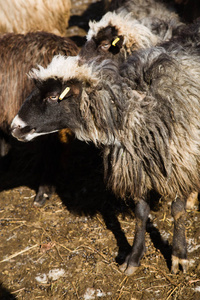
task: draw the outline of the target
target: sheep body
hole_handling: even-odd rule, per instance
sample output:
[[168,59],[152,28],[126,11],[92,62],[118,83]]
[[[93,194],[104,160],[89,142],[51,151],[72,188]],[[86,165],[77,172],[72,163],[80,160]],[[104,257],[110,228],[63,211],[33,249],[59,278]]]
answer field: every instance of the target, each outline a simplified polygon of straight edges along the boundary
[[186,52],[191,55],[195,56],[199,56],[200,54],[200,19],[196,19],[193,23],[185,25],[180,27],[176,35],[172,37],[173,38],[169,41],[163,42],[162,45],[166,50],[167,51],[171,52],[173,51]]
[[114,1],[116,0],[112,1],[108,7],[110,11],[114,11],[119,12],[123,11],[127,13],[131,12],[133,17],[136,19],[143,19],[147,17],[152,17],[167,21],[173,18],[178,21],[180,21],[180,19],[174,7],[169,3],[167,3],[167,4],[162,1],[158,0],[129,0],[121,1]]
[[[15,137],[28,141],[41,134],[47,134],[54,130],[59,130],[64,126],[72,129],[78,138],[87,142],[91,141],[103,149],[105,174],[108,185],[118,197],[127,198],[133,198],[135,202],[136,232],[132,249],[121,268],[128,275],[132,274],[138,267],[145,248],[144,240],[146,224],[149,212],[148,194],[153,189],[164,197],[172,199],[172,215],[174,219],[174,230],[172,260],[172,271],[177,274],[179,262],[186,273],[187,268],[187,252],[184,223],[186,199],[194,191],[199,191],[200,187],[199,179],[200,171],[199,157],[200,153],[200,127],[199,123],[200,103],[199,93],[200,67],[200,57],[177,51],[167,52],[162,46],[138,51],[119,67],[116,63],[110,60],[105,60],[100,64],[95,61],[80,66],[78,57],[55,57],[47,68],[34,69],[30,74],[36,81],[36,89],[25,102],[12,123],[12,133]],[[59,101],[52,100],[47,92],[53,85],[58,99],[62,91],[68,86],[69,93],[63,100]],[[48,112],[49,120],[45,119],[44,106]],[[60,70],[61,64],[65,68]],[[39,118],[42,113],[43,119]]]
[[[130,55],[138,49],[151,47],[152,45],[159,44],[165,48],[169,52],[175,51],[175,53],[180,52],[187,53],[196,57],[200,55],[200,49],[199,45],[200,37],[199,35],[200,21],[196,20],[192,25],[181,25],[176,15],[165,8],[165,4],[155,1],[154,0],[155,6],[149,3],[141,1],[135,3],[135,1],[125,1],[125,3],[117,5],[115,12],[109,12],[103,16],[99,22],[89,22],[90,28],[87,35],[87,42],[81,50],[79,54],[80,60],[82,62],[87,62],[95,57],[100,61],[106,58],[111,58],[116,61],[122,62]],[[166,36],[162,36],[152,29],[146,22],[149,19],[151,24],[158,18],[161,20],[165,20],[168,27]],[[113,48],[112,43],[118,36],[120,40]],[[197,192],[195,198],[192,194],[192,199],[197,200],[198,196]],[[161,42],[161,41],[169,38],[171,37],[170,41]],[[165,11],[167,11],[166,16],[161,15]],[[134,16],[140,20],[133,19]],[[133,13],[127,13],[131,11]]]
[[[120,83],[121,77],[117,76],[118,69],[114,63],[105,64],[106,76],[101,69],[103,64],[95,69],[94,64],[89,67],[85,65],[79,68],[77,57],[71,60],[76,62],[71,65],[69,60],[58,57],[45,69],[41,67],[40,70],[33,70],[31,76],[40,80],[44,81],[51,77],[60,77],[65,81],[78,77],[81,80],[90,82],[92,86],[97,88],[98,92],[88,96],[86,89],[80,107],[83,118],[87,116],[86,124],[75,131],[79,139],[93,142],[97,145],[102,144],[109,147],[114,146],[114,151],[120,150],[113,156],[121,161],[113,164],[115,167],[124,166],[123,171],[128,173],[120,174],[120,170],[113,170],[112,186],[116,186],[115,192],[123,198],[129,196],[138,198],[146,191],[153,188],[165,196],[171,195],[174,199],[177,194],[181,196],[188,194],[195,185],[199,190],[199,165],[198,161],[200,137],[198,117],[199,109],[199,92],[198,81],[200,77],[199,67],[200,63],[199,58],[190,57],[187,55],[179,57],[177,52],[172,59],[163,48],[155,48],[155,50],[145,50],[138,55],[131,56],[121,68],[121,73],[134,91]],[[116,94],[120,112],[115,112],[116,107],[112,105],[112,98]],[[141,179],[136,179],[137,169],[133,170],[133,166],[141,166],[140,175],[143,180],[141,186]],[[122,115],[121,128],[116,126],[115,114],[117,118]],[[60,73],[59,65],[66,66]],[[123,162],[130,161],[126,169]],[[119,184],[118,176],[122,181],[122,185]],[[177,181],[176,174],[180,174]],[[179,144],[180,150],[175,146]],[[150,168],[152,173],[148,175]]]
[[71,2],[70,0],[59,0],[55,1],[45,0],[12,0],[7,1],[1,0],[0,3],[0,31],[3,32],[26,33],[30,31],[35,31],[40,30],[46,31],[60,35],[65,35],[66,29],[68,26],[68,21],[70,16]]

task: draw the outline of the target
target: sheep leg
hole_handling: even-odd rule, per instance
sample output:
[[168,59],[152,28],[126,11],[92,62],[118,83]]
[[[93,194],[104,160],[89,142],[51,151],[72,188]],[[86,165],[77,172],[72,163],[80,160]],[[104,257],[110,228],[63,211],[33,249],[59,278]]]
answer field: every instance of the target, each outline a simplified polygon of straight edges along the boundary
[[182,200],[178,197],[176,200],[172,202],[171,210],[173,218],[174,218],[174,231],[173,235],[172,252],[172,273],[176,274],[179,270],[179,264],[181,265],[184,273],[186,273],[188,265],[187,256],[187,249],[185,233],[185,224],[184,226],[185,220],[185,213],[186,201]]
[[33,204],[36,207],[41,207],[45,204],[46,200],[50,199],[50,198],[53,193],[55,189],[53,186],[49,185],[42,184],[44,185],[40,185],[35,198]]
[[120,266],[120,270],[124,272],[127,276],[131,275],[136,271],[140,264],[140,260],[142,257],[145,250],[145,240],[146,224],[147,222],[150,209],[148,203],[142,199],[138,199],[140,200],[136,203],[135,211],[136,223],[136,228],[134,240],[132,248],[130,253],[126,258],[125,263]]
[[57,134],[53,134],[40,139],[39,148],[39,149],[41,157],[40,158],[41,162],[40,165],[41,171],[39,185],[37,193],[33,203],[33,206],[37,207],[41,207],[45,204],[46,200],[50,199],[51,196],[55,190],[55,180],[58,173],[59,164],[60,164],[61,149],[62,145],[59,140]]

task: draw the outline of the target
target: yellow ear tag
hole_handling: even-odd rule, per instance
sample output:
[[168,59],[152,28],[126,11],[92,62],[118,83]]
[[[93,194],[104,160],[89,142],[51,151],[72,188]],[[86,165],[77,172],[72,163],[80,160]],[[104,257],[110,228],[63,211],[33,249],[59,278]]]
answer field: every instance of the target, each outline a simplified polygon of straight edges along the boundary
[[63,99],[70,90],[70,87],[66,87],[59,97],[59,100],[63,100]]
[[118,36],[112,43],[113,46],[116,46],[117,43],[120,39]]

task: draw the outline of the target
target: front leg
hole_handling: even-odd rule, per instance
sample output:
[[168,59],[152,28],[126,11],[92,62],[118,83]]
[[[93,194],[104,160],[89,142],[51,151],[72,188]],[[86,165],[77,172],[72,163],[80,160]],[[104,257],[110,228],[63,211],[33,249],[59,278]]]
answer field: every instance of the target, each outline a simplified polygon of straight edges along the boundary
[[136,224],[136,228],[134,240],[132,248],[130,253],[126,258],[124,263],[120,266],[120,270],[124,272],[125,272],[126,275],[131,275],[136,271],[140,264],[140,261],[144,253],[145,249],[145,240],[146,224],[148,219],[149,211],[150,213],[150,208],[148,203],[142,199],[139,199],[136,204],[135,210]]
[[179,198],[176,199],[176,200],[172,202],[172,208],[171,206],[172,215],[174,219],[174,231],[173,235],[172,252],[172,273],[176,274],[178,272],[179,268],[179,264],[181,265],[184,273],[186,273],[188,265],[187,256],[187,249],[185,233],[185,212],[186,201]]
[[41,207],[45,204],[46,200],[50,200],[49,199],[55,190],[55,187],[53,185],[41,184],[39,187],[34,200],[33,205],[35,207]]
[[37,207],[41,207],[45,204],[46,200],[50,199],[51,196],[55,190],[55,186],[56,178],[60,165],[60,160],[62,148],[62,145],[58,137],[56,132],[55,134],[44,136],[38,141],[37,146],[37,152],[40,153],[40,163],[39,167],[40,172],[39,185],[33,204],[33,206]]

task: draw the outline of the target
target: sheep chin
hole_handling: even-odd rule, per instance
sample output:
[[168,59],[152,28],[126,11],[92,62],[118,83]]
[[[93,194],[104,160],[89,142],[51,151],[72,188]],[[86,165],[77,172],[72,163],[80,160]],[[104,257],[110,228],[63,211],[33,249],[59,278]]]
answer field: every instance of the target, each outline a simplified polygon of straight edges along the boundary
[[37,137],[43,135],[45,135],[53,133],[58,132],[58,130],[54,130],[49,132],[43,132],[39,133],[35,132],[35,129],[32,129],[28,134],[27,133],[25,137],[24,135],[24,141],[28,141],[27,142],[32,140]]

